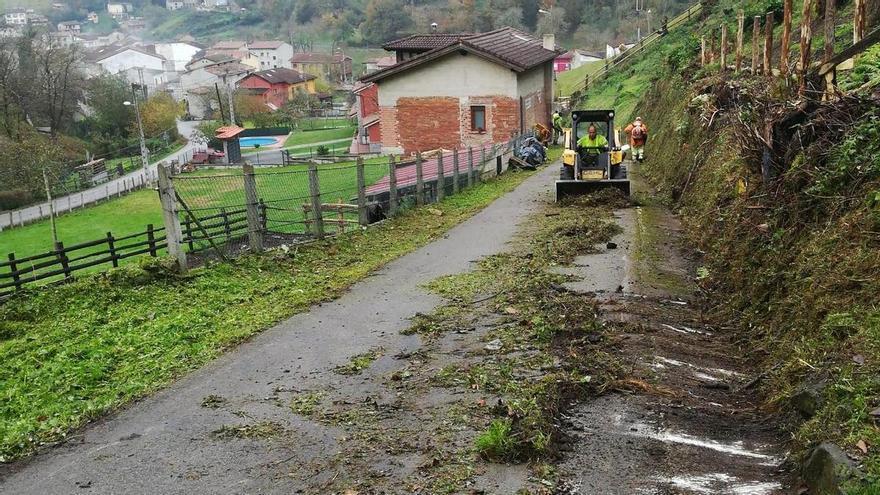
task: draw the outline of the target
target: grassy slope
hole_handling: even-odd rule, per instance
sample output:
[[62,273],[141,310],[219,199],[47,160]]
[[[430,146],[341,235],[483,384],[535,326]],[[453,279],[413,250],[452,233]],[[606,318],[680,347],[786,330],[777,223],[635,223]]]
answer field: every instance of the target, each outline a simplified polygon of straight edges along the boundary
[[602,60],[585,64],[575,69],[560,73],[557,77],[557,89],[559,94],[563,96],[569,96],[577,89],[581,88],[587,74],[591,74],[598,70],[605,64]]
[[0,462],[24,455],[40,443],[61,438],[67,431],[125,403],[160,388],[175,377],[196,368],[251,335],[322,300],[332,298],[376,268],[428,242],[519,184],[528,174],[510,173],[432,206],[445,212],[438,216],[424,209],[411,210],[383,224],[336,239],[298,248],[295,259],[278,253],[241,257],[233,264],[221,264],[195,270],[185,277],[172,276],[152,261],[145,271],[132,266],[17,299],[0,307],[0,410]]
[[[804,385],[819,386],[820,405],[812,418],[793,422],[794,454],[802,460],[810,448],[823,441],[833,441],[859,460],[875,487],[880,485],[880,456],[872,446],[880,444],[880,431],[867,413],[880,405],[880,310],[880,262],[876,258],[878,221],[875,197],[880,197],[880,150],[874,136],[880,136],[880,116],[862,115],[856,130],[831,149],[827,160],[800,156],[772,197],[762,193],[759,165],[741,156],[738,139],[729,132],[731,124],[720,121],[714,131],[706,131],[698,110],[687,105],[697,93],[691,82],[701,88],[717,79],[698,83],[717,71],[717,66],[701,70],[682,64],[680,55],[689,54],[691,63],[698,52],[691,39],[675,34],[625,72],[609,78],[592,90],[582,107],[615,106],[624,118],[638,110],[653,128],[646,171],[662,195],[679,207],[693,240],[706,254],[706,286],[716,297],[719,318],[734,322],[750,347],[751,355],[768,373],[761,387],[771,407],[791,411],[792,398]],[[742,78],[746,94],[767,94],[767,81]],[[744,197],[736,194],[739,179],[750,185]],[[870,445],[867,456],[855,448],[860,439]],[[747,2],[747,10],[767,10],[758,2]],[[879,72],[873,68],[863,68],[859,77]],[[714,13],[710,26],[720,20]],[[864,61],[877,62],[870,54]],[[848,207],[839,208],[842,197]]]

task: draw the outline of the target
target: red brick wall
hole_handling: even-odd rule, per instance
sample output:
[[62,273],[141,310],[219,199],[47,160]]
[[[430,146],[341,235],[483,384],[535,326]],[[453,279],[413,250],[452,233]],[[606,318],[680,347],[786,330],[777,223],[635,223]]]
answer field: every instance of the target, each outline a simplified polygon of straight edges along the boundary
[[[455,97],[400,98],[396,107],[380,107],[380,122],[382,143],[384,148],[402,148],[404,153],[442,148],[464,147],[505,141],[515,134],[519,132],[519,102],[513,98],[498,96],[485,96],[460,99]],[[471,131],[471,106],[486,106],[486,132]]]
[[546,103],[544,91],[537,91],[523,97],[524,128],[527,132],[532,129],[536,123],[541,123],[547,126],[546,109]]
[[[451,97],[434,97],[432,98],[399,98],[397,104],[397,124],[399,135],[399,146],[403,147],[404,153],[441,148],[452,148],[460,145],[461,139],[460,128],[459,99]],[[383,145],[390,146],[386,140]]]
[[379,111],[378,100],[378,86],[374,84],[369,85],[371,86],[359,92],[359,100],[361,103],[361,114],[363,117],[367,117]]

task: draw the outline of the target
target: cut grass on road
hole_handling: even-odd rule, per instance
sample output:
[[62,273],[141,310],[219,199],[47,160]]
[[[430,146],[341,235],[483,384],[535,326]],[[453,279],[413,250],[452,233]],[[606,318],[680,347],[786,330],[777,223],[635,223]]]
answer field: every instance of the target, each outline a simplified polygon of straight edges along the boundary
[[345,289],[379,267],[434,240],[522,182],[529,173],[509,173],[426,208],[410,210],[385,223],[332,240],[301,246],[293,257],[276,252],[240,257],[236,261],[197,269],[184,276],[173,276],[153,262],[143,267],[128,267],[10,300],[0,308],[0,412],[0,463],[30,454],[38,445],[63,438],[71,430],[128,402],[159,389],[186,372],[196,369],[246,338],[318,302],[339,296]]

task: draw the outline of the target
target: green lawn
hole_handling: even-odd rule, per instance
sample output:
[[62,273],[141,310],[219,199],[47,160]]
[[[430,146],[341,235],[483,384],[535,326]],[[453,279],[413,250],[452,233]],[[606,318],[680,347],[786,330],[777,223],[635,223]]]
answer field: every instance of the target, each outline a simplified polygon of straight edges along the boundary
[[[67,246],[104,238],[109,231],[117,238],[145,231],[148,223],[159,229],[163,224],[157,193],[152,190],[140,190],[125,196],[59,216],[56,221],[59,239]],[[273,208],[268,211],[268,228],[282,232],[304,232],[302,206],[309,196],[306,164],[286,167],[256,169],[258,196]],[[194,173],[183,175],[175,183],[177,190],[190,207],[197,210],[197,217],[217,214],[220,208],[236,209],[244,205],[241,171],[204,169]],[[0,254],[5,259],[7,253],[15,253],[17,259],[53,250],[50,220],[42,220],[26,226],[0,231]],[[356,196],[356,172],[351,162],[320,165],[319,183],[326,202],[347,201]],[[365,161],[365,174],[368,185],[387,174],[387,158],[379,157]],[[104,244],[77,252],[83,254],[108,249]],[[89,271],[103,271],[110,264],[94,267]],[[136,262],[136,257],[119,261],[124,264]],[[131,241],[144,240],[145,236]]]
[[30,454],[40,444],[62,439],[68,432],[131,401],[154,392],[180,376],[199,367],[258,332],[319,302],[338,297],[353,283],[400,256],[429,243],[518,185],[530,173],[509,173],[426,208],[408,210],[388,222],[332,240],[299,247],[295,257],[277,254],[242,256],[233,262],[211,265],[179,278],[154,265],[147,270],[131,267],[27,295],[0,306],[0,398],[0,463]]
[[284,144],[285,148],[300,145],[304,145],[352,137],[356,131],[356,127],[349,124],[344,127],[333,129],[326,129],[310,131],[311,130],[298,130],[291,133]]
[[557,87],[557,94],[564,96],[569,96],[576,90],[582,89],[586,74],[592,74],[601,69],[604,65],[604,61],[596,61],[587,63],[577,68],[558,74],[556,83]]

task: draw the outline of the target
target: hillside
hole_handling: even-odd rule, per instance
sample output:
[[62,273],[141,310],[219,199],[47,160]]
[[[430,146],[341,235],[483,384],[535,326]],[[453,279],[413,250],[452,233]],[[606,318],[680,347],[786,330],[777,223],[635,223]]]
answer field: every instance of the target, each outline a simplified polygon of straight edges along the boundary
[[[674,33],[636,63],[592,87],[580,107],[614,107],[625,120],[641,114],[653,131],[644,168],[659,198],[678,210],[693,243],[703,255],[700,279],[715,326],[729,329],[729,338],[743,348],[763,371],[752,384],[761,392],[767,409],[775,412],[790,431],[793,458],[806,476],[814,475],[820,453],[835,452],[823,442],[835,444],[852,459],[865,478],[851,477],[846,493],[876,493],[880,482],[880,432],[877,421],[880,405],[880,267],[876,253],[880,245],[880,92],[880,47],[876,46],[859,59],[853,72],[841,75],[842,88],[864,88],[823,104],[814,92],[798,99],[796,82],[721,71],[717,63],[699,68],[699,34],[710,34],[705,26],[692,31]],[[744,4],[723,1],[702,26],[727,23],[735,33],[734,7],[742,4],[748,16],[779,8],[776,2],[751,1]],[[851,42],[851,6],[844,4],[838,18],[838,50]],[[824,41],[814,38],[815,61]],[[876,16],[868,22],[868,33],[877,23]],[[797,43],[792,43],[793,61],[797,58]],[[813,33],[822,32],[818,22]]]

